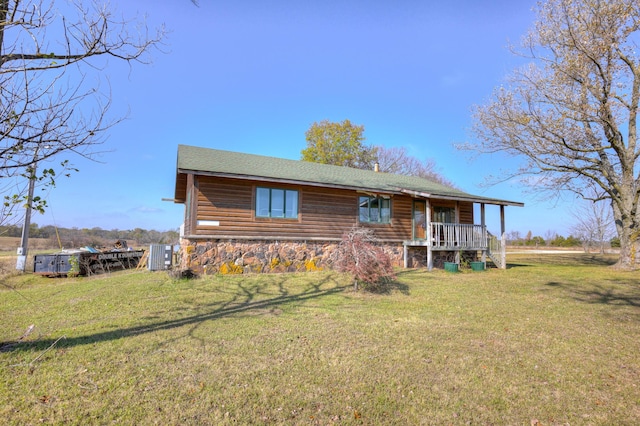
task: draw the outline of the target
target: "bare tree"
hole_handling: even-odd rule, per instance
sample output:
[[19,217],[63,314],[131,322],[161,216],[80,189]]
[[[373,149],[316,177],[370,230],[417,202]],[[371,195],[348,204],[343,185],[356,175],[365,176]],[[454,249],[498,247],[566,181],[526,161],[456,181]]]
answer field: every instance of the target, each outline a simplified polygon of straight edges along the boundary
[[[54,184],[56,176],[63,170],[69,170],[68,155],[76,154],[89,158],[96,153],[96,146],[104,142],[107,130],[120,121],[124,117],[108,118],[107,113],[111,104],[110,90],[99,86],[106,62],[96,60],[109,58],[130,63],[146,61],[148,52],[162,41],[165,30],[161,28],[151,35],[144,23],[118,18],[107,4],[92,1],[0,0],[0,180],[0,186],[10,185],[7,179],[18,176]],[[5,196],[3,219],[9,214],[12,206],[24,197],[12,195]],[[40,167],[36,175],[36,163],[56,157],[60,160],[56,167]],[[33,207],[43,208],[43,204],[34,203]]]
[[354,289],[358,289],[359,284],[370,290],[377,291],[384,290],[385,286],[396,277],[391,259],[379,244],[379,241],[372,229],[355,227],[343,234],[342,240],[334,254],[333,266],[336,270],[352,274],[354,281]]
[[405,147],[396,147],[388,148],[381,146],[375,146],[375,152],[379,166],[381,172],[385,172],[412,176],[416,176],[431,180],[446,186],[453,187],[456,186],[437,171],[436,163],[430,159],[423,161],[418,160],[416,157],[409,155]]
[[[608,243],[615,233],[613,214],[610,203],[603,200],[598,201],[585,201],[577,205],[572,213],[575,223],[571,229],[572,235],[580,239],[586,252],[588,252],[592,246],[597,246],[601,254],[603,254]],[[597,194],[592,194],[594,199],[598,199]]]
[[640,178],[636,169],[640,151],[637,142],[638,107],[640,100],[640,50],[638,44],[640,25],[640,2],[633,0],[592,1],[588,0],[550,0],[539,4],[537,23],[524,39],[521,54],[532,61],[529,65],[515,71],[510,77],[506,86],[497,89],[489,103],[476,109],[474,132],[479,142],[465,147],[485,153],[504,152],[525,159],[520,168],[500,177],[506,179],[516,176],[529,177],[525,182],[538,189],[557,194],[563,191],[572,191],[585,199],[591,199],[585,188],[593,185],[599,189],[600,197],[591,201],[606,200],[611,205],[621,245],[618,267],[636,268],[640,257],[636,255],[640,233],[638,203],[640,192]]
[[545,233],[544,238],[547,246],[549,246],[551,242],[552,241],[558,236],[557,232],[554,230],[547,230]]
[[519,231],[511,231],[507,232],[506,238],[509,244],[514,245],[521,245],[523,241],[522,242],[522,237]]

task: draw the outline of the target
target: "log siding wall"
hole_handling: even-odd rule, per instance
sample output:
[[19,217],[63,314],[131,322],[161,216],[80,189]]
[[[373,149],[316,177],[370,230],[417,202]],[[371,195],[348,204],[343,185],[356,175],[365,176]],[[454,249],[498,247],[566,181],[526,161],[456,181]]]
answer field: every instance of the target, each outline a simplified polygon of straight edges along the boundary
[[[270,238],[340,240],[344,232],[356,225],[372,228],[380,240],[400,242],[411,238],[412,199],[408,196],[393,196],[391,203],[391,224],[381,224],[359,223],[358,206],[358,193],[354,191],[309,186],[305,187],[283,184],[269,184],[264,182],[235,179],[217,179],[200,175],[196,180],[194,197],[197,205],[194,209],[197,213],[192,219],[190,235],[194,237],[203,236],[231,238]],[[255,217],[255,187],[263,187],[298,190],[298,219],[270,218]],[[202,224],[214,222],[217,226]]]

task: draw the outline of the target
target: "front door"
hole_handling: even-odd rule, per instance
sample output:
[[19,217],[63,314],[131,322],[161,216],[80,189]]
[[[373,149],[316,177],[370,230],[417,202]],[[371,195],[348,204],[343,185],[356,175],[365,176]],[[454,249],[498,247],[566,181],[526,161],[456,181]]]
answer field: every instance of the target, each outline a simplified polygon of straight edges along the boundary
[[413,205],[413,240],[426,240],[426,202],[421,200],[414,200]]

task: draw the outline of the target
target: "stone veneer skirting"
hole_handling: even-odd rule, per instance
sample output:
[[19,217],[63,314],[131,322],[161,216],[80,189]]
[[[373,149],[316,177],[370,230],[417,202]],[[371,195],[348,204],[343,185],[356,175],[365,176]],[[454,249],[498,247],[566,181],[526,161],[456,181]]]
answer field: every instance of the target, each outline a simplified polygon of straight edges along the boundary
[[[411,247],[408,254],[408,266],[414,268],[428,268],[427,257],[427,247]],[[432,253],[433,263],[433,267],[437,269],[444,269],[444,262],[456,262],[456,252],[452,251],[440,251],[434,250]],[[458,256],[461,261],[469,262],[478,260],[478,251],[460,251]]]
[[[219,239],[214,240],[182,238],[181,242],[180,269],[189,269],[198,274],[232,274],[300,272],[330,269],[339,245],[339,241],[286,241]],[[408,251],[408,266],[414,268],[427,268],[427,249],[422,247],[411,247]],[[404,251],[402,243],[381,243],[380,245],[390,257],[394,266],[400,267],[404,265],[403,255]],[[444,268],[444,262],[454,262],[456,256],[454,252],[446,251],[433,251],[434,268]],[[477,252],[461,252],[463,260],[477,260]]]
[[[248,240],[209,240],[182,238],[181,245],[180,267],[201,274],[217,274],[272,273],[313,271],[331,268],[332,260],[339,245],[339,241],[270,241]],[[390,256],[394,265],[403,266],[403,248],[401,243],[393,244],[380,244]]]

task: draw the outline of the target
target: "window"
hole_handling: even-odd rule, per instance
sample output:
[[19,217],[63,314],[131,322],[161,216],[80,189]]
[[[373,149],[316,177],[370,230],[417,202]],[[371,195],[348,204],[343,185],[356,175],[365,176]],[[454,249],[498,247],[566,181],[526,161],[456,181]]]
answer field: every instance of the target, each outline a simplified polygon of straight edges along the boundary
[[455,223],[455,207],[450,207],[434,206],[433,211],[434,213],[433,222],[446,223]]
[[285,218],[296,219],[298,216],[298,191],[294,190],[289,190],[270,188],[258,187],[256,191],[256,217],[279,218]]
[[390,199],[377,197],[363,196],[359,196],[359,214],[360,222],[367,223],[390,223]]

